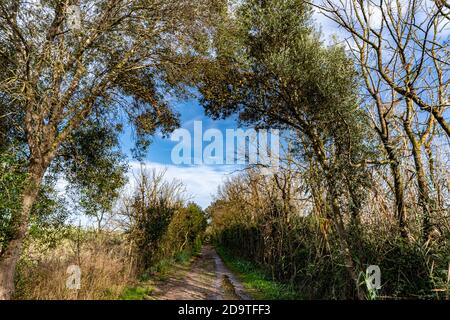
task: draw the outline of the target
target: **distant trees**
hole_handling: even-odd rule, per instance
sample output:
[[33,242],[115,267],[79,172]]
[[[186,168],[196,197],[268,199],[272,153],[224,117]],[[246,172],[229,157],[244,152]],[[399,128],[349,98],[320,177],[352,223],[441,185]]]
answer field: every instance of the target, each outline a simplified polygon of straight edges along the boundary
[[165,171],[147,171],[141,168],[133,194],[122,198],[123,202],[119,210],[121,224],[131,244],[132,258],[132,269],[143,273],[163,259],[169,259],[182,252],[191,253],[200,249],[204,232],[206,228],[206,218],[202,209],[193,203],[186,203],[185,188],[181,181],[165,179]]
[[[42,1],[30,3],[19,1],[2,1],[0,5],[0,63],[3,71],[0,77],[1,122],[14,116],[14,124],[11,130],[17,130],[24,144],[23,150],[26,156],[26,179],[20,197],[20,209],[14,210],[10,220],[12,232],[8,242],[3,244],[0,259],[0,298],[9,299],[14,291],[14,270],[21,251],[23,240],[28,231],[30,212],[35,202],[44,176],[63,146],[88,119],[102,118],[111,126],[120,121],[120,112],[124,113],[136,129],[139,151],[148,146],[149,138],[157,129],[166,134],[178,126],[178,120],[165,99],[165,92],[183,93],[183,83],[189,83],[197,60],[207,53],[207,41],[211,23],[217,20],[213,15],[223,13],[223,1],[187,1],[143,0],[135,1],[125,0],[101,1]],[[68,9],[70,5],[78,6],[81,17],[68,17]],[[79,26],[75,28],[67,22],[79,18]],[[3,127],[0,132],[5,137]]]
[[207,222],[205,212],[196,203],[187,203],[184,207],[178,210],[174,215],[168,227],[163,241],[164,245],[162,250],[165,256],[168,257],[183,253],[193,254],[199,252],[203,243],[204,233],[207,226]]

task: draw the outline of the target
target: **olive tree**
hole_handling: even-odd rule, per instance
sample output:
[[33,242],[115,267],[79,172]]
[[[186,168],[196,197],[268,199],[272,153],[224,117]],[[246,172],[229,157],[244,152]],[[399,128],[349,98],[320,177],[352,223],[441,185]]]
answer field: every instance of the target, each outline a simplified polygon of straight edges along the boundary
[[304,153],[311,154],[314,161],[320,168],[320,179],[325,182],[326,200],[324,204],[325,219],[329,219],[337,232],[349,277],[354,281],[356,294],[361,298],[357,276],[358,272],[350,251],[345,221],[351,220],[357,223],[358,209],[364,199],[363,183],[368,181],[365,166],[369,147],[366,141],[368,125],[359,104],[357,92],[358,86],[357,73],[351,60],[340,45],[327,47],[320,41],[320,34],[312,27],[311,8],[302,0],[256,1],[250,0],[242,3],[229,26],[223,28],[223,36],[217,36],[217,69],[208,68],[200,88],[207,113],[215,117],[225,117],[238,112],[241,123],[258,127],[286,129],[296,133],[296,147]]

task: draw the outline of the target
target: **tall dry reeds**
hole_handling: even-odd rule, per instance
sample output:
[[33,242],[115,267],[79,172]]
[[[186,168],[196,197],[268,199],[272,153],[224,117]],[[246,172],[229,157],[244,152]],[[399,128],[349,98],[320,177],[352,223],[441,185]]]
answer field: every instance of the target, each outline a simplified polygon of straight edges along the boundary
[[[18,267],[18,274],[16,299],[75,299],[79,300],[92,299],[115,299],[119,298],[124,289],[133,281],[134,276],[129,269],[129,258],[126,244],[122,235],[102,232],[78,231],[82,234],[72,239],[65,239],[58,243],[55,247],[46,249],[44,253],[39,248],[39,243],[31,239],[27,249],[24,253]],[[81,271],[80,286],[79,290],[68,288],[66,283],[71,275],[67,268],[72,265],[79,266]]]

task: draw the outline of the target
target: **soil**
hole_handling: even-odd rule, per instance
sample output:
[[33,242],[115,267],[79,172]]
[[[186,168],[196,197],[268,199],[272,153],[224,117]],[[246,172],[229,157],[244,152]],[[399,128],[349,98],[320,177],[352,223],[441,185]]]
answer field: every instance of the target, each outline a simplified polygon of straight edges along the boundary
[[245,291],[243,286],[236,277],[224,264],[222,260],[212,246],[205,245],[200,254],[189,266],[185,266],[177,265],[174,271],[166,278],[161,280],[155,281],[153,285],[155,289],[152,295],[152,299],[165,300],[251,300],[251,297]]

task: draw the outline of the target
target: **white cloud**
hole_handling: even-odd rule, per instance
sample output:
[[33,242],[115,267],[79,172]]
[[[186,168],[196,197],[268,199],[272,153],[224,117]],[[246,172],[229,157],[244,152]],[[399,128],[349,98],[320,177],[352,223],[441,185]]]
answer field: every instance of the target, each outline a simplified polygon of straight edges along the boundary
[[[186,187],[186,192],[190,199],[200,205],[201,207],[206,208],[211,202],[219,187],[228,177],[236,172],[237,168],[236,166],[193,166],[186,167],[147,161],[141,162],[145,169],[150,170],[154,169],[158,171],[166,170],[166,179],[169,180],[177,179],[182,181]],[[134,161],[130,163],[129,182],[127,189],[131,192],[141,167],[141,163]]]

